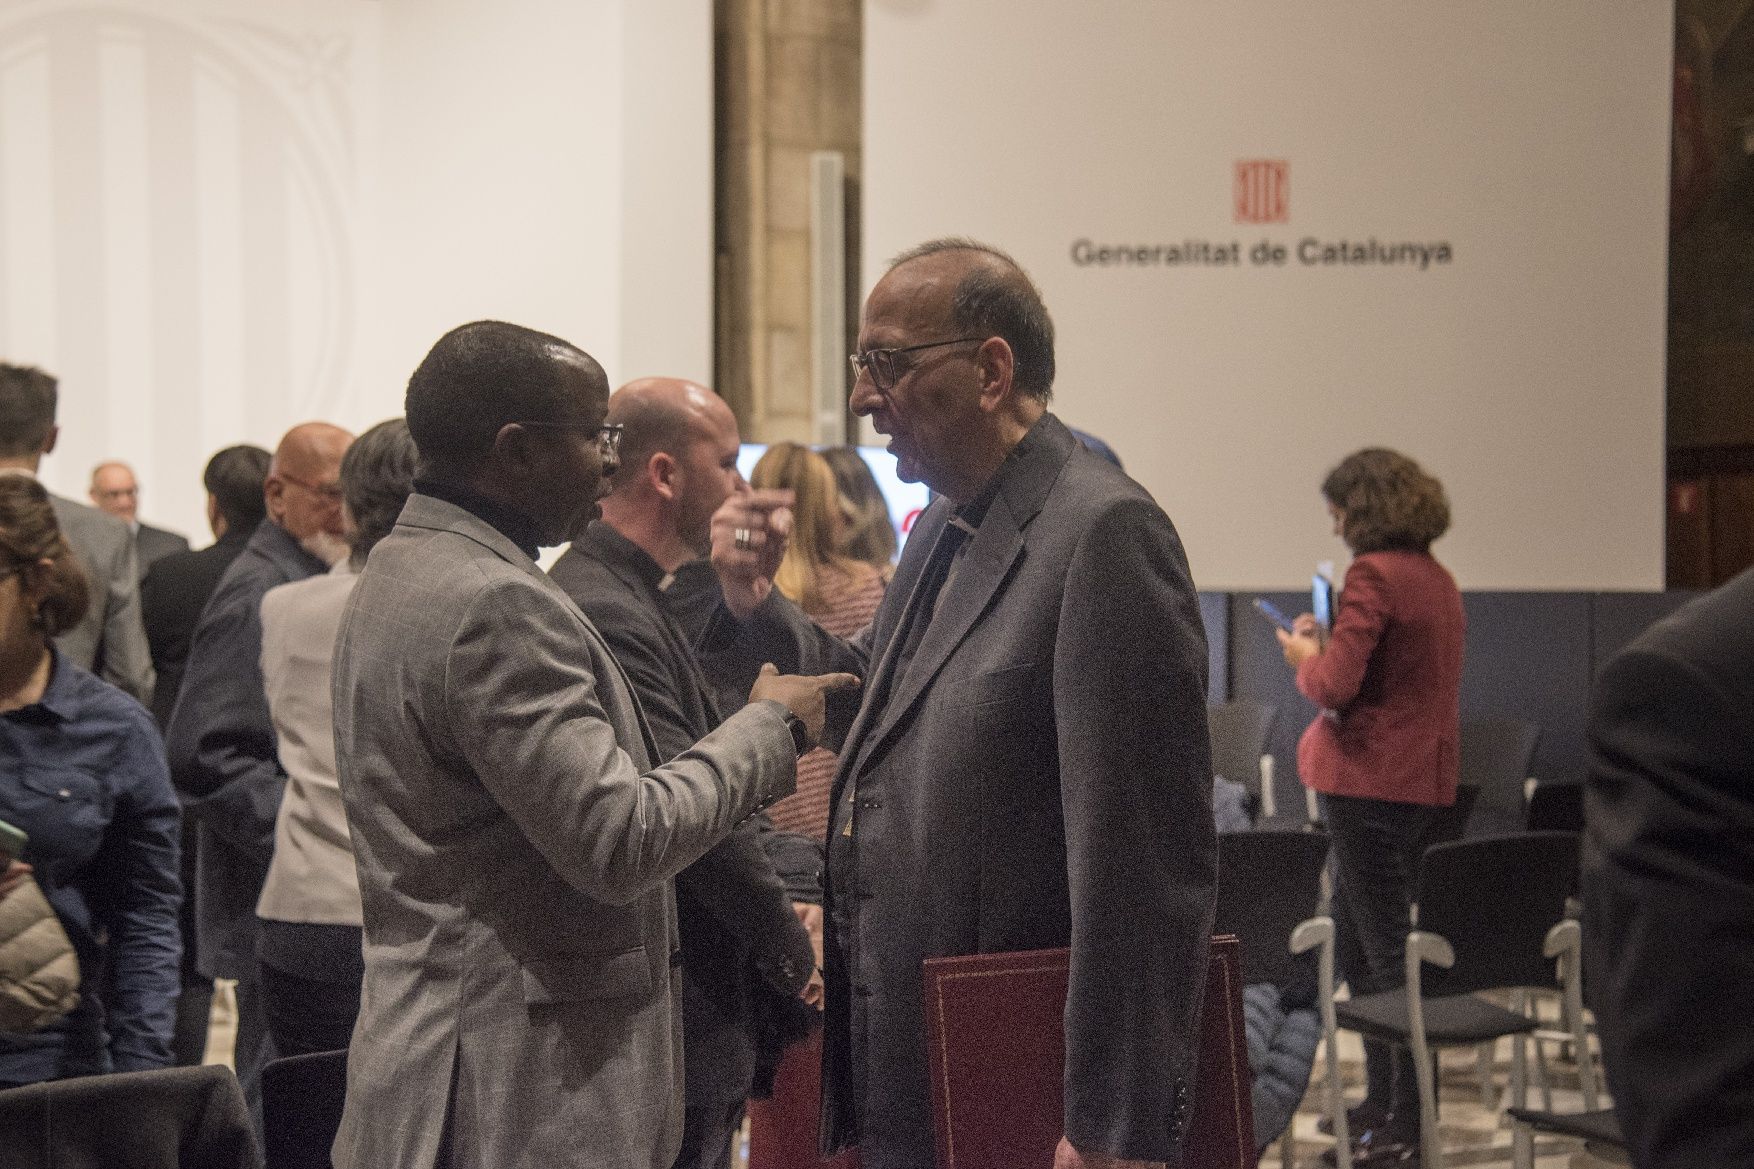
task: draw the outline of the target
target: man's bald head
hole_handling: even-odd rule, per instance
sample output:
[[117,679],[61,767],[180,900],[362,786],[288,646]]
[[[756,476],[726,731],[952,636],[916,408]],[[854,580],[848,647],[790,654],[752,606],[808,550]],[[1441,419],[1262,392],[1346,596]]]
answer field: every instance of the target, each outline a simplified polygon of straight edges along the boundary
[[290,429],[276,447],[264,487],[264,497],[269,518],[304,544],[338,541],[342,533],[340,506],[340,463],[354,435],[340,427],[324,422],[308,422]]
[[116,460],[99,463],[93,470],[89,493],[94,505],[103,511],[131,523],[137,519],[138,501],[138,486],[136,477],[127,463]]
[[618,495],[640,491],[653,455],[663,453],[680,460],[691,444],[726,428],[736,431],[736,419],[725,401],[707,387],[680,378],[650,377],[629,382],[616,391],[609,400],[607,422],[623,426],[621,438],[621,466],[614,480],[614,493]]
[[294,427],[283,436],[274,452],[269,474],[284,472],[303,477],[329,469],[339,472],[339,464],[354,436],[343,428],[324,422],[308,422]]
[[729,495],[746,487],[736,467],[740,438],[736,417],[725,402],[709,388],[683,379],[657,377],[637,380],[621,387],[610,397],[607,421],[622,426],[620,467],[614,477],[612,494],[602,502],[603,520],[644,549],[667,570],[710,551],[710,524],[712,515]]

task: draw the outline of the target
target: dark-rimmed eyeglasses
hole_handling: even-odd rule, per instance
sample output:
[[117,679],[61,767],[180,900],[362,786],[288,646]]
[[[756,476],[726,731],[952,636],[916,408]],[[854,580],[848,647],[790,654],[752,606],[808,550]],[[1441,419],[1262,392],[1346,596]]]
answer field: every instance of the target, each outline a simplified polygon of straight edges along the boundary
[[326,484],[316,484],[284,472],[279,472],[277,477],[315,495],[329,503],[339,503],[343,497],[343,489],[339,481]]
[[971,342],[984,342],[987,338],[983,336],[969,336],[895,348],[869,349],[848,355],[856,379],[862,375],[868,375],[877,389],[883,391],[890,390],[905,371],[905,364],[897,359],[903,354],[940,347]]
[[530,420],[515,424],[526,427],[589,433],[594,436],[600,454],[603,459],[612,461],[618,459],[624,424],[610,424],[594,427],[581,423]]

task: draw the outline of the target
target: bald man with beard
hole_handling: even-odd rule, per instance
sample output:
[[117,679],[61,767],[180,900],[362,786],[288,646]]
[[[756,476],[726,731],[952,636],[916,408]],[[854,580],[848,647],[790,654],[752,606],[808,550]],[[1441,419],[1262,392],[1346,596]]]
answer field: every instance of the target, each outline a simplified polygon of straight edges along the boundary
[[165,736],[173,780],[195,820],[197,969],[206,977],[236,979],[239,1018],[234,1063],[259,1132],[260,1128],[260,1072],[270,1055],[260,1001],[256,906],[272,855],[275,820],[287,776],[280,765],[261,672],[261,600],[271,588],[326,572],[346,554],[341,521],[340,463],[354,436],[331,423],[311,422],[290,429],[275,450],[263,491],[267,514],[220,581],[195,630],[181,688]]
[[[636,692],[662,759],[673,759],[718,727],[724,717],[687,637],[665,602],[677,568],[710,552],[711,516],[730,495],[748,490],[737,467],[740,438],[737,421],[725,402],[705,386],[674,378],[648,378],[628,383],[609,398],[607,422],[622,427],[621,463],[600,513],[549,573],[600,631]],[[761,843],[759,816],[743,822],[730,836],[675,877],[682,954],[685,1088],[683,1144],[674,1169],[719,1169],[727,1165],[755,1070],[753,1002],[764,990],[790,997],[808,985],[810,1001],[820,998],[812,941],[799,919],[821,920],[815,905],[795,910]]]

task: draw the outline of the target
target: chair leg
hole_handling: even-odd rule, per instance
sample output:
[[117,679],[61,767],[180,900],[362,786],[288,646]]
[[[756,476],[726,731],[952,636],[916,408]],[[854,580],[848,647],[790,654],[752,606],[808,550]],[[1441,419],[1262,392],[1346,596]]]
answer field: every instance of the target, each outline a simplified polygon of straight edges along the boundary
[[1492,1088],[1492,1070],[1495,1045],[1493,1041],[1485,1041],[1476,1046],[1476,1071],[1480,1093],[1481,1105],[1484,1109],[1490,1110],[1495,1106]]
[[1533,1147],[1532,1132],[1526,1124],[1512,1120],[1513,1142],[1513,1169],[1533,1169]]
[[[1523,1033],[1512,1037],[1512,1060],[1507,1101],[1519,1107],[1526,1107],[1528,1101],[1527,1054],[1531,1038]],[[1518,1167],[1532,1164],[1532,1134],[1526,1125],[1513,1123],[1513,1160]],[[1515,1005],[1517,1012],[1526,1014],[1530,1007],[1526,992],[1517,991]]]
[[1428,1048],[1422,1025],[1413,1029],[1411,1040],[1412,1057],[1414,1061],[1421,1107],[1420,1139],[1422,1156],[1422,1166],[1426,1169],[1442,1169],[1442,1154],[1437,1112],[1437,1097],[1435,1079],[1434,1053]]

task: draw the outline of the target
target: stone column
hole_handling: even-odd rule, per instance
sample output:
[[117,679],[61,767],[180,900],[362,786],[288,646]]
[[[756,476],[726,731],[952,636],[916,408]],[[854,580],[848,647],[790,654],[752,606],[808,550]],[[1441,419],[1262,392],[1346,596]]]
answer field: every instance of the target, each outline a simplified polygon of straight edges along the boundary
[[[849,193],[857,191],[860,170],[862,13],[861,0],[718,0],[715,7],[717,80],[716,388],[734,406],[747,441],[809,441],[811,434],[810,335],[809,156],[815,150],[836,150],[845,154]],[[849,223],[849,253],[856,260],[858,231]]]

